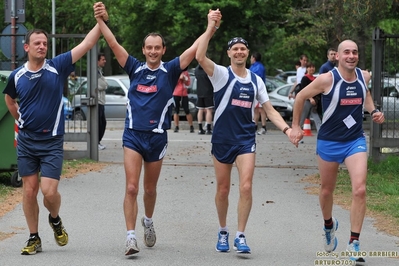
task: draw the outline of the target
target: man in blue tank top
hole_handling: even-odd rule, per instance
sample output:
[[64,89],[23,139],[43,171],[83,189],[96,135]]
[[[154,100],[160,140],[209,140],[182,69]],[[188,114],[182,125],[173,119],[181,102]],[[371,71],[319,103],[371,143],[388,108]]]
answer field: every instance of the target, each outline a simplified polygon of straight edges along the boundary
[[[135,232],[138,209],[137,198],[142,163],[144,167],[144,215],[140,221],[144,229],[144,244],[148,247],[154,247],[156,240],[152,217],[154,212],[157,192],[156,188],[167,147],[167,129],[170,129],[171,123],[173,99],[173,92],[182,71],[187,68],[194,58],[198,45],[198,40],[178,57],[168,62],[162,62],[162,57],[166,51],[165,40],[159,33],[151,33],[144,37],[142,48],[146,61],[142,62],[130,55],[117,41],[115,37],[103,20],[104,6],[99,6],[95,11],[95,15],[106,40],[115,55],[118,62],[128,75],[130,79],[130,86],[128,94],[127,112],[125,123],[125,130],[123,135],[124,163],[126,175],[126,189],[124,201],[124,212],[127,231],[125,255],[131,255],[139,252]],[[214,10],[209,12],[208,17],[219,24],[221,17],[220,11]],[[217,28],[212,24],[213,34]]]
[[338,229],[338,220],[332,216],[333,202],[333,196],[339,165],[344,162],[351,178],[352,186],[352,204],[350,212],[351,222],[351,233],[347,248],[350,259],[359,263],[364,263],[364,258],[358,256],[359,248],[359,238],[366,210],[367,149],[365,135],[362,127],[363,119],[363,107],[371,114],[373,121],[379,124],[385,122],[383,113],[376,109],[367,86],[370,80],[370,74],[357,68],[358,58],[358,47],[356,43],[350,40],[344,40],[338,47],[337,56],[338,66],[327,73],[321,75],[299,93],[295,101],[292,127],[293,127],[290,137],[292,141],[298,142],[303,135],[299,122],[305,100],[318,94],[322,94],[322,103],[323,115],[322,124],[317,136],[317,152],[321,183],[319,198],[322,213],[324,220],[324,247],[327,252],[331,252],[335,250],[338,242],[334,232]]
[[209,77],[214,89],[215,110],[214,121],[214,129],[212,137],[212,152],[217,184],[217,189],[215,200],[219,221],[218,240],[216,246],[216,252],[227,252],[231,249],[228,241],[229,233],[227,225],[228,200],[231,184],[231,171],[234,163],[236,163],[239,175],[239,189],[240,195],[238,205],[238,227],[234,239],[234,249],[239,253],[249,254],[251,251],[246,241],[245,230],[252,204],[252,181],[255,167],[256,131],[254,117],[254,112],[256,101],[261,104],[269,119],[285,134],[289,135],[291,129],[278,112],[274,109],[269,100],[265,85],[261,78],[246,68],[246,64],[249,54],[248,42],[240,37],[234,38],[228,42],[227,54],[231,64],[228,68],[216,64],[206,57],[207,48],[212,35],[212,27],[208,26],[207,30],[200,40],[196,56],[197,60]]
[[[32,255],[42,251],[41,241],[38,231],[39,206],[36,198],[40,187],[44,197],[44,205],[49,211],[48,221],[54,232],[54,237],[59,247],[68,244],[68,235],[59,216],[61,198],[58,188],[63,163],[64,107],[62,98],[64,85],[70,73],[74,71],[74,64],[96,44],[101,34],[98,23],[87,35],[81,43],[70,51],[59,55],[51,59],[46,59],[48,47],[48,37],[45,31],[38,29],[30,30],[25,37],[24,49],[28,57],[28,61],[23,65],[12,72],[3,93],[5,93],[5,101],[10,112],[18,122],[19,130],[17,145],[17,158],[18,170],[23,182],[23,209],[30,233],[26,246],[21,251],[22,255]],[[108,15],[104,14],[104,18],[108,19]]]

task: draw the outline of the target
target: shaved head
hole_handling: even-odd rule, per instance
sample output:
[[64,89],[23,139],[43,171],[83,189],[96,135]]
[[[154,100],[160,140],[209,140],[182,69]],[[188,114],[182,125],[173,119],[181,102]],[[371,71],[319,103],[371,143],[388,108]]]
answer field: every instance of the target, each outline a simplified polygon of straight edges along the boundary
[[357,45],[354,41],[350,40],[345,40],[341,42],[338,46],[338,52],[342,52],[347,46],[348,48],[348,45],[352,47],[355,46],[356,48],[356,50],[358,50]]

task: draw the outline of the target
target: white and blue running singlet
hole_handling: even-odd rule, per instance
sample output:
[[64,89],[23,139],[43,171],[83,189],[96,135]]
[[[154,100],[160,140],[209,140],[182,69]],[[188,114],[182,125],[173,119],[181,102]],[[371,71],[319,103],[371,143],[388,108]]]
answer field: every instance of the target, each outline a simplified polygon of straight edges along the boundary
[[233,73],[230,67],[228,68],[215,64],[213,76],[209,77],[214,88],[214,98],[215,106],[214,125],[211,143],[221,143],[233,145],[246,145],[255,143],[255,133],[254,111],[256,99],[262,104],[269,100],[264,83],[260,78],[252,72],[248,70],[245,78],[240,78]]
[[64,134],[64,106],[62,97],[65,83],[70,73],[74,71],[74,64],[72,64],[72,57],[70,51],[59,55],[52,59],[46,59],[42,67],[37,72],[30,71],[27,67],[27,63],[16,69],[10,74],[8,83],[3,92],[7,94],[14,99],[19,98],[19,128],[22,130],[27,130],[41,139],[45,139]]
[[322,125],[316,137],[321,140],[342,141],[354,140],[365,135],[362,127],[364,103],[366,96],[367,88],[362,71],[358,68],[355,69],[357,78],[355,81],[349,82],[344,80],[336,67],[331,72],[333,79],[333,83],[329,92],[322,94],[321,101],[322,102],[323,116]]
[[180,67],[179,56],[168,62],[161,62],[160,66],[156,69],[150,69],[145,62],[142,62],[129,55],[124,69],[130,78],[130,86],[128,94],[127,110],[127,114],[125,122],[125,128],[141,131],[152,131],[158,133],[162,133],[171,127],[172,108],[174,101],[173,92],[182,71]]

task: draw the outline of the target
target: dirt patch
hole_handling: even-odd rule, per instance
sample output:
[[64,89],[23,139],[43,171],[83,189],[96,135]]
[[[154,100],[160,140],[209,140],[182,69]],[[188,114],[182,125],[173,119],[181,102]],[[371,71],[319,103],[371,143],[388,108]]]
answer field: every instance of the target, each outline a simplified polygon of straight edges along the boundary
[[[386,233],[392,235],[399,237],[399,229],[394,223],[390,217],[368,210],[366,210],[366,216],[375,219],[374,225],[378,230]],[[302,182],[310,183],[305,189],[309,194],[315,195],[319,195],[320,180],[317,173],[316,175],[311,175],[303,178],[301,181]],[[334,193],[334,204],[338,205],[347,210],[351,209],[350,208],[351,202],[351,195],[340,193]]]

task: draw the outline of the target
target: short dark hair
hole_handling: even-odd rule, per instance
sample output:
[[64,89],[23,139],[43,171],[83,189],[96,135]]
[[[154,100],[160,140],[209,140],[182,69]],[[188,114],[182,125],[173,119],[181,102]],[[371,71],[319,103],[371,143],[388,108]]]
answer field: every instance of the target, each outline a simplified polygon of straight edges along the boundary
[[308,62],[306,66],[306,68],[311,67],[315,67],[315,66],[312,62]]
[[253,52],[252,55],[257,62],[260,62],[262,57],[261,58],[261,54],[258,52]]
[[103,53],[98,53],[98,61],[102,58],[100,57],[105,57],[105,54]]
[[163,37],[160,33],[152,32],[148,34],[144,37],[142,45],[142,47],[145,47],[145,43],[146,39],[150,36],[154,37],[159,36],[161,38],[162,42],[162,46],[165,47],[166,45],[165,39]]
[[24,42],[25,44],[29,44],[30,42],[30,38],[32,34],[44,34],[48,39],[48,33],[45,31],[41,29],[34,29],[30,30],[26,33]]
[[297,66],[301,66],[301,62],[299,61],[295,61],[294,65]]
[[330,52],[331,51],[337,52],[338,51],[334,48],[329,48],[327,52],[327,56]]

